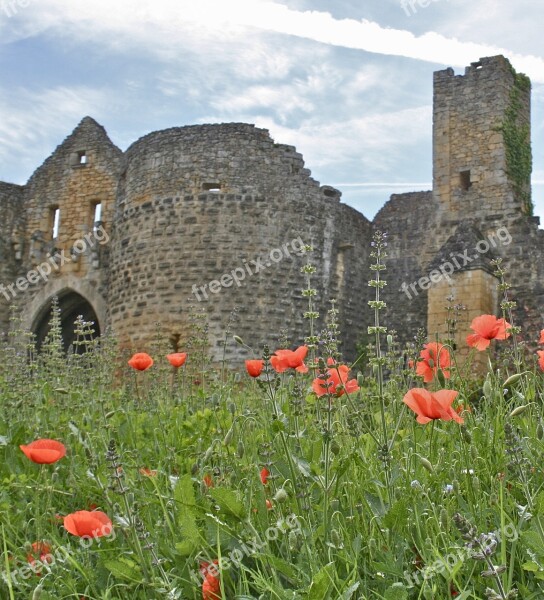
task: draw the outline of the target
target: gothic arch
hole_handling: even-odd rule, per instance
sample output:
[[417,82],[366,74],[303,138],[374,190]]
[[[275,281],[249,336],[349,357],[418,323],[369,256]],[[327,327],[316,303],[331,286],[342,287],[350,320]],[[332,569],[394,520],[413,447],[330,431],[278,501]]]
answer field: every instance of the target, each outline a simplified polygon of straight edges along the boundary
[[23,323],[36,334],[38,343],[42,342],[47,332],[52,300],[55,295],[59,300],[59,304],[61,311],[61,324],[65,346],[69,346],[73,340],[73,324],[78,315],[82,315],[85,321],[94,321],[97,336],[105,329],[106,304],[101,295],[96,292],[96,288],[88,283],[72,276],[49,282],[33,299],[30,303],[25,306],[22,312]]

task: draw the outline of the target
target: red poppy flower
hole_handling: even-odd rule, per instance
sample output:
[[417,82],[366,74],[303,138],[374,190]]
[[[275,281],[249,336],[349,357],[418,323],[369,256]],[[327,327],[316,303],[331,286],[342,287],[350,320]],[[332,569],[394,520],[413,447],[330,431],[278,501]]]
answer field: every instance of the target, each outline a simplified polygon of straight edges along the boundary
[[544,328],[540,333],[540,338],[538,343],[540,344],[544,344]]
[[352,393],[356,392],[360,389],[355,378],[348,381],[349,367],[345,365],[337,365],[332,358],[328,358],[328,364],[330,367],[327,371],[328,377],[326,381],[319,378],[314,379],[312,383],[312,388],[318,397],[326,394],[330,394],[334,396],[339,397],[346,393]]
[[490,345],[490,341],[494,339],[501,340],[507,339],[511,334],[507,331],[512,326],[502,318],[498,319],[493,315],[482,315],[473,319],[470,327],[475,333],[467,336],[466,341],[469,346],[475,348],[479,351],[483,351]]
[[262,467],[264,468],[260,471],[260,478],[263,485],[267,485],[269,477],[270,477],[270,472],[266,467]]
[[246,369],[248,373],[251,377],[255,378],[260,376],[264,366],[264,360],[254,359],[256,360],[246,360],[245,363]]
[[113,527],[111,520],[106,514],[100,511],[90,511],[82,510],[69,514],[64,517],[64,526],[67,531],[73,535],[84,538],[92,538],[108,536],[112,533]]
[[440,368],[445,378],[450,378],[450,373],[449,368],[451,363],[449,351],[441,343],[433,342],[424,345],[424,349],[420,352],[420,356],[423,360],[417,362],[416,370],[416,374],[422,376],[425,383],[431,382]]
[[186,361],[187,357],[187,353],[172,353],[174,354],[170,354],[166,357],[170,363],[173,367],[178,368],[182,366]]
[[275,351],[274,355],[272,355],[270,361],[272,366],[276,372],[281,373],[290,368],[294,369],[298,372],[307,373],[308,369],[304,362],[304,360],[308,352],[308,346],[300,346],[294,351],[286,349],[280,349]]
[[28,445],[20,445],[20,448],[30,460],[38,464],[51,464],[63,458],[66,454],[66,447],[60,442],[49,439],[41,439],[33,442]]
[[139,469],[139,473],[142,475],[149,477],[155,477],[157,474],[157,470],[153,470],[146,467],[143,467]]
[[210,474],[206,474],[203,478],[203,481],[207,488],[210,488],[214,487],[214,484],[212,476]]
[[272,510],[273,508],[273,504],[270,499],[266,499],[266,506],[267,510]]
[[213,563],[201,562],[200,567],[200,571],[204,579],[202,586],[202,600],[220,600],[221,597],[220,582],[221,584],[219,572],[217,567],[218,561],[214,559]]
[[154,364],[154,362],[150,355],[146,353],[135,353],[128,362],[131,367],[139,371],[144,371],[150,367]]
[[[54,559],[51,553],[51,547],[49,543],[42,541],[32,543],[31,548],[31,552],[27,553],[27,560],[31,567],[38,559],[40,563],[45,564],[50,564]],[[37,572],[36,574],[38,575],[41,573]]]
[[538,363],[540,368],[544,371],[544,351],[537,351],[537,353],[539,357]]
[[459,393],[453,390],[442,390],[432,393],[425,389],[421,388],[415,388],[408,391],[402,401],[412,410],[417,414],[417,422],[421,424],[425,424],[433,420],[440,419],[447,421],[454,420],[462,425],[463,420],[452,407],[453,402]]

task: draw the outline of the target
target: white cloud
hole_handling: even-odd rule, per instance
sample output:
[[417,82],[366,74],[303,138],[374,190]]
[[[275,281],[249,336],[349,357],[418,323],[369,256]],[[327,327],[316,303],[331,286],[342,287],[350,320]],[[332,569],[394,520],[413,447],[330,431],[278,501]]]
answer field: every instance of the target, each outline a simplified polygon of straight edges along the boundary
[[110,47],[129,43],[131,48],[144,42],[147,51],[175,56],[177,49],[184,44],[185,35],[197,35],[208,40],[210,35],[233,39],[243,36],[244,28],[253,28],[301,37],[326,44],[388,55],[395,55],[447,65],[464,66],[480,57],[501,54],[508,56],[516,68],[526,73],[535,81],[544,82],[544,58],[536,56],[517,54],[495,45],[462,41],[431,31],[418,36],[407,30],[388,28],[364,19],[335,19],[329,12],[315,11],[297,11],[280,4],[263,0],[163,0],[156,0],[152,6],[142,0],[118,0],[112,4],[110,0],[78,1],[67,3],[63,0],[43,0],[24,10],[24,22],[11,18],[15,28],[3,36],[6,40],[50,30],[66,36],[75,35],[91,37],[97,34],[105,35]]
[[[29,173],[35,170],[61,141],[70,133],[66,127],[74,126],[88,113],[96,114],[100,111],[100,107],[106,105],[107,96],[99,91],[83,87],[57,87],[43,92],[38,95],[26,90],[10,90],[9,96],[5,92],[0,95],[0,157],[1,168],[7,163],[20,162],[27,167]],[[8,181],[12,179],[9,172],[0,172],[0,179]],[[51,147],[51,140],[57,142]],[[23,180],[14,183],[25,183]]]
[[[303,154],[306,166],[318,170],[352,167],[357,169],[360,176],[375,179],[379,173],[386,174],[391,167],[403,162],[409,163],[409,154],[406,149],[417,146],[423,139],[430,138],[432,113],[430,105],[422,107],[353,118],[346,120],[322,122],[314,119],[307,119],[297,127],[288,128],[266,116],[253,116],[253,121],[260,127],[268,129],[273,139],[282,143],[295,145],[298,151]],[[208,116],[201,122],[213,122],[218,120]]]

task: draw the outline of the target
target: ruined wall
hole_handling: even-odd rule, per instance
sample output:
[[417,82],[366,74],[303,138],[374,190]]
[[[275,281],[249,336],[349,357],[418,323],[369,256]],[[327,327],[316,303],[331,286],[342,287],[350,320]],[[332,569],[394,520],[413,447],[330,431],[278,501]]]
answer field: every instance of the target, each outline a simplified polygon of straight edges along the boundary
[[[60,296],[66,293],[77,293],[91,305],[103,328],[106,324],[105,302],[107,291],[109,237],[119,172],[119,165],[122,152],[111,143],[103,127],[87,116],[33,175],[24,189],[24,214],[25,222],[23,258],[19,265],[19,275],[28,279],[28,287],[18,293],[15,300],[30,327],[40,327],[39,320],[47,318],[51,296]],[[100,202],[102,209],[101,224],[94,223],[95,207]],[[59,214],[58,231],[54,231],[55,211]]]
[[[367,293],[357,273],[368,252],[372,226],[362,215],[355,225],[352,212],[339,204],[339,192],[311,179],[301,157],[294,148],[274,143],[267,131],[244,124],[224,124],[175,128],[146,136],[127,149],[118,197],[112,254],[109,300],[112,327],[123,343],[142,346],[148,343],[158,320],[172,340],[185,340],[190,334],[190,305],[207,310],[213,358],[221,358],[224,333],[230,315],[237,306],[239,319],[232,330],[259,353],[263,343],[275,344],[285,329],[293,343],[301,343],[309,331],[302,315],[308,304],[302,296],[304,259],[298,255],[299,239],[315,248],[310,260],[319,268],[313,280],[322,314],[333,294],[342,296],[351,320],[362,308]],[[354,348],[360,327],[349,327],[349,348]],[[240,354],[240,349],[229,345],[228,352]],[[261,257],[261,268],[251,263]],[[232,279],[234,269],[240,281]]]
[[[138,140],[124,154],[111,143],[103,127],[87,116],[23,187],[0,183],[0,252],[3,258],[0,273],[5,284],[24,276],[61,251],[66,258],[47,277],[31,282],[16,298],[29,327],[42,327],[52,295],[59,295],[71,318],[78,309],[89,315],[95,313],[102,329],[111,326],[123,345],[145,350],[160,322],[173,348],[184,345],[191,334],[190,315],[193,306],[206,312],[213,358],[220,359],[225,328],[235,308],[239,311],[231,330],[260,352],[264,342],[274,347],[283,333],[296,345],[308,334],[308,321],[302,319],[309,303],[302,293],[306,281],[300,270],[306,259],[299,252],[302,241],[315,248],[309,259],[317,269],[310,285],[318,290],[315,302],[321,316],[316,329],[323,327],[331,299],[337,299],[344,354],[354,358],[357,343],[363,341],[370,319],[370,242],[375,229],[388,233],[384,321],[390,329],[396,330],[401,342],[410,342],[419,328],[436,322],[446,302],[438,288],[427,294],[432,285],[441,285],[428,279],[432,268],[456,231],[455,251],[474,253],[474,244],[496,237],[492,255],[503,257],[517,305],[516,320],[534,337],[544,321],[544,233],[530,214],[530,83],[526,77],[516,74],[504,57],[491,57],[472,64],[461,76],[448,69],[434,73],[433,191],[393,195],[371,223],[355,210],[340,203],[340,191],[313,180],[300,154],[291,146],[275,143],[266,130],[242,123],[185,126],[152,133]],[[100,231],[93,222],[96,203],[102,204],[102,242],[75,253],[79,241]],[[8,302],[0,296],[0,325],[6,327]],[[228,345],[227,359],[243,358],[243,348]],[[53,233],[53,215],[60,210],[59,233]],[[493,285],[492,271],[487,263],[485,281]],[[469,286],[458,286],[459,294],[470,296]],[[465,226],[480,237],[464,236]],[[455,302],[469,303],[470,298],[455,298]]]
[[0,182],[0,282],[1,286],[0,291],[0,331],[4,332],[8,329],[9,319],[9,308],[13,301],[12,295],[7,287],[15,282],[18,271],[18,265],[22,259],[22,253],[24,242],[24,226],[23,197],[24,187]]
[[[480,230],[482,239],[488,241],[494,257],[502,257],[509,272],[507,277],[512,286],[511,295],[518,303],[516,321],[523,324],[529,338],[534,337],[544,321],[543,271],[544,267],[543,231],[538,229],[538,219],[530,217],[530,83],[526,77],[515,73],[510,64],[503,56],[482,59],[466,68],[464,75],[455,75],[452,68],[434,73],[433,124],[433,192],[426,195],[416,194],[394,195],[375,218],[374,226],[389,233],[390,251],[388,270],[388,318],[391,328],[408,328],[408,335],[399,331],[401,341],[413,336],[417,327],[426,327],[428,313],[435,316],[443,311],[446,300],[435,289],[429,306],[428,290],[444,282],[428,282],[433,258],[463,222]],[[466,239],[460,252],[466,251],[472,259],[477,253],[474,245],[478,240]],[[461,286],[456,303],[471,304],[471,294]],[[405,281],[409,285],[418,282],[414,288],[399,290]],[[403,300],[402,311],[399,315],[399,300]],[[496,280],[489,278],[490,286]]]
[[381,210],[376,214],[373,224],[376,229],[387,233],[387,248],[386,271],[382,274],[387,283],[382,295],[387,304],[384,314],[385,323],[388,328],[396,330],[400,342],[404,344],[413,340],[418,328],[426,327],[427,317],[427,288],[419,285],[419,280],[428,273],[428,266],[436,251],[434,240],[436,228],[437,202],[430,191],[402,194],[394,194]]

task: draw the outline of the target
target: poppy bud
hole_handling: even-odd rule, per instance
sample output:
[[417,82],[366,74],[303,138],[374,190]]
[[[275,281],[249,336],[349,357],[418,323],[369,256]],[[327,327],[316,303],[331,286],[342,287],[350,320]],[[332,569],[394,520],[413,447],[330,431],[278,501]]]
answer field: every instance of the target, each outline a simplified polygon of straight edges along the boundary
[[486,399],[491,400],[493,395],[493,391],[491,382],[487,378],[483,385],[483,389],[484,395]]
[[478,477],[476,476],[474,476],[472,480],[473,489],[476,491],[479,491],[480,489],[480,482]]
[[334,545],[334,546],[339,547],[342,545],[342,540],[338,530],[334,529],[331,532],[331,540]]
[[282,503],[286,502],[288,498],[288,494],[286,490],[283,488],[279,488],[273,498],[276,502],[281,503]]
[[514,384],[515,383],[520,379],[522,375],[518,373],[509,377],[503,384],[503,386],[504,388]]
[[444,508],[442,508],[440,514],[440,521],[441,525],[444,530],[447,530],[449,526],[449,518],[447,510]]
[[363,386],[364,384],[364,377],[362,373],[358,373],[357,378],[357,383],[359,386]]
[[243,346],[244,344],[245,346],[244,342],[240,336],[234,335],[233,338],[236,343]]
[[191,474],[195,476],[199,469],[199,465],[198,463],[194,463],[191,468]]
[[224,446],[228,446],[232,440],[234,433],[235,427],[235,423],[233,423],[225,436],[223,440],[223,444]]
[[470,444],[472,439],[472,437],[466,426],[461,426],[461,434],[464,440],[467,444]]
[[393,343],[393,336],[390,334],[388,334],[386,340],[387,338],[387,344],[390,345]]
[[337,440],[334,439],[331,441],[330,448],[331,451],[335,456],[339,454],[341,448]]
[[433,467],[430,461],[427,459],[423,457],[419,457],[420,459],[420,461],[423,467],[431,473],[433,473]]
[[245,448],[244,444],[242,440],[240,440],[237,445],[237,447],[236,454],[238,458],[243,458],[245,452]]
[[289,532],[288,540],[289,544],[289,549],[293,552],[297,550],[299,546],[299,540],[296,532],[292,530],[292,531]]
[[510,417],[514,417],[519,415],[523,413],[530,405],[528,404],[524,405],[522,405],[517,407],[513,410],[511,412],[509,416]]
[[477,447],[473,445],[471,445],[470,450],[472,459],[476,461],[479,456],[479,455]]
[[539,422],[536,429],[536,435],[537,439],[542,440],[542,439],[544,436],[544,427],[543,429],[542,423]]
[[204,464],[207,463],[213,452],[213,443],[206,451],[203,457],[202,461]]
[[233,417],[236,412],[236,407],[235,403],[232,403],[232,402],[228,404],[228,409],[232,416],[233,414]]
[[34,590],[32,595],[31,600],[39,600],[43,589],[43,585],[44,581],[41,581],[38,585]]

